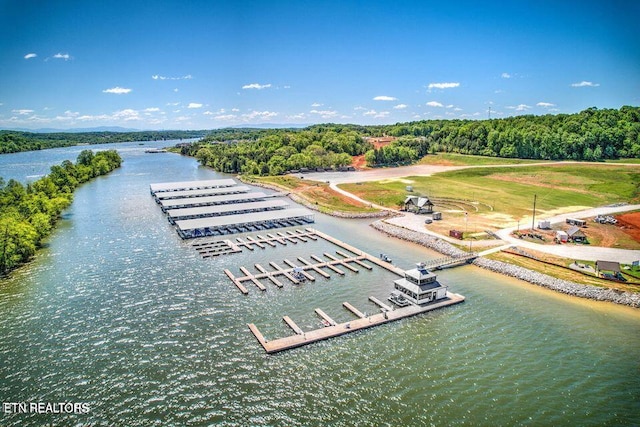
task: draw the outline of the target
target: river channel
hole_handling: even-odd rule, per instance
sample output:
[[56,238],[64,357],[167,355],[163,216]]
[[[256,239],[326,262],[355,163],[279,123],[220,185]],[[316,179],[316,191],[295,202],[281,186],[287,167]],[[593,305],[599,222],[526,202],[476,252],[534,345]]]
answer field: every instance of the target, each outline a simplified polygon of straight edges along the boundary
[[[387,298],[394,276],[378,268],[296,286],[270,287],[263,293],[248,283],[249,295],[242,295],[222,272],[225,267],[240,275],[239,268],[331,252],[337,248],[323,241],[248,251],[215,259],[202,259],[189,243],[179,238],[149,194],[149,183],[229,177],[199,166],[195,160],[173,154],[144,154],[146,147],[163,147],[166,143],[100,145],[119,150],[124,160],[121,168],[80,187],[54,234],[33,262],[0,281],[0,400],[4,402],[87,402],[88,414],[34,414],[0,413],[0,425],[193,426],[327,426],[433,426],[454,425],[603,426],[640,425],[640,310],[565,296],[471,266],[439,271],[439,280],[467,299],[461,304],[278,354],[266,355],[246,325],[254,322],[269,340],[291,334],[281,317],[288,314],[303,330],[322,327],[313,309],[320,308],[340,322],[352,316],[341,306],[345,300],[364,311],[376,310],[367,297]],[[411,268],[415,262],[438,257],[438,253],[384,236],[368,227],[370,220],[345,220],[317,214],[314,227],[374,255],[385,252],[402,268]],[[24,181],[47,172],[49,166],[77,156],[82,146],[0,156],[0,176]]]

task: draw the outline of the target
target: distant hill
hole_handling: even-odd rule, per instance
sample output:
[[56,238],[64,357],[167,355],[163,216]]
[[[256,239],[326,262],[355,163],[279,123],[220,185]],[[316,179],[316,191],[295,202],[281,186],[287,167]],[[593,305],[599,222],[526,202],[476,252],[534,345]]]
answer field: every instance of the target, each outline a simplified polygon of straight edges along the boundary
[[199,138],[204,137],[210,131],[200,130],[150,131],[126,131],[122,128],[117,128],[121,131],[90,131],[86,130],[74,132],[69,131],[59,132],[45,132],[44,133],[4,130],[0,130],[0,154],[44,149],[79,145],[143,141],[177,140]]
[[36,133],[79,133],[102,132],[141,132],[141,130],[132,128],[127,128],[116,126],[101,126],[103,127],[81,128],[61,129],[51,128],[29,129],[17,128],[8,129],[6,130],[13,131]]

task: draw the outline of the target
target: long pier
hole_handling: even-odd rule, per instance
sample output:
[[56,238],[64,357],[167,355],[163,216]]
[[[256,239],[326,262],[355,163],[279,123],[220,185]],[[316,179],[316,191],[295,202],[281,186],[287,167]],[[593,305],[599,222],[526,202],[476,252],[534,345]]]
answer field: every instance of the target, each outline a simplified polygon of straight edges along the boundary
[[[430,304],[421,306],[412,304],[406,307],[362,317],[350,321],[337,324],[330,318],[320,309],[314,310],[318,315],[329,322],[330,326],[303,332],[288,316],[284,316],[292,323],[285,320],[295,332],[295,335],[268,341],[253,323],[247,325],[266,352],[270,354],[311,344],[320,341],[402,319],[431,311],[440,308],[460,303],[466,299],[458,294],[447,292],[446,298]],[[361,314],[359,310],[348,304]]]

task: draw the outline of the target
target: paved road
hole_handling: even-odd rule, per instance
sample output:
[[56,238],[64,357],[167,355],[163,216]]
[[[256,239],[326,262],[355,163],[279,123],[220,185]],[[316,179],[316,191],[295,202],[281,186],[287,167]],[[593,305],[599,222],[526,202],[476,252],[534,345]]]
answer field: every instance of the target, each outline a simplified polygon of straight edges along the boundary
[[[449,166],[427,165],[414,165],[404,167],[376,169],[352,172],[327,172],[304,174],[305,179],[329,182],[331,188],[346,196],[376,208],[386,210],[390,209],[362,199],[338,187],[338,184],[405,178],[411,176],[428,176],[436,173],[473,167],[496,167],[491,165],[484,166]],[[503,241],[513,245],[562,257],[593,261],[600,260],[613,260],[625,263],[640,260],[640,251],[569,244],[561,245],[545,245],[527,242],[511,236],[516,227],[511,227],[500,230],[496,233]],[[566,218],[589,218],[598,215],[605,215],[636,210],[640,210],[640,205],[627,205],[616,207],[603,207],[565,214],[546,219],[552,223],[565,222]],[[419,217],[413,219],[410,214],[402,217],[394,218],[387,221],[417,231],[434,235],[448,241],[449,237],[430,232],[423,227],[423,220]],[[481,242],[473,243],[478,246],[496,244],[496,241]],[[531,164],[519,164],[517,165],[504,165],[510,167],[523,167]],[[565,164],[575,162],[557,162]],[[458,240],[451,243],[460,243]]]
[[[498,230],[496,234],[504,240],[522,248],[526,248],[562,257],[593,261],[600,260],[617,261],[623,263],[630,263],[634,261],[640,260],[640,250],[628,250],[613,248],[595,247],[587,245],[566,244],[558,245],[545,245],[521,240],[511,235],[511,234],[517,227],[512,227]],[[606,215],[637,210],[640,210],[640,204],[634,205],[627,205],[615,207],[600,207],[567,214],[558,215],[551,218],[544,218],[552,223],[562,223],[568,218],[576,218],[580,219],[593,217],[597,215]]]

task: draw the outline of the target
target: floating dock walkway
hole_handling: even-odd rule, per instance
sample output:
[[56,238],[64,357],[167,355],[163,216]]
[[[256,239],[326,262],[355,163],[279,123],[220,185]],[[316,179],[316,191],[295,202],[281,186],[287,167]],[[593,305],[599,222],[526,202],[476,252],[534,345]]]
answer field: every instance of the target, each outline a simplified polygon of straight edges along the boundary
[[458,294],[448,292],[447,297],[427,305],[413,305],[389,311],[385,310],[381,313],[365,316],[349,303],[344,303],[345,307],[349,305],[358,318],[351,321],[337,324],[319,308],[314,311],[331,325],[308,331],[304,331],[295,324],[288,316],[284,316],[285,322],[295,331],[294,335],[269,341],[264,337],[254,323],[248,324],[249,328],[266,352],[270,354],[311,344],[320,341],[339,336],[424,313],[440,308],[464,302],[465,298]]

